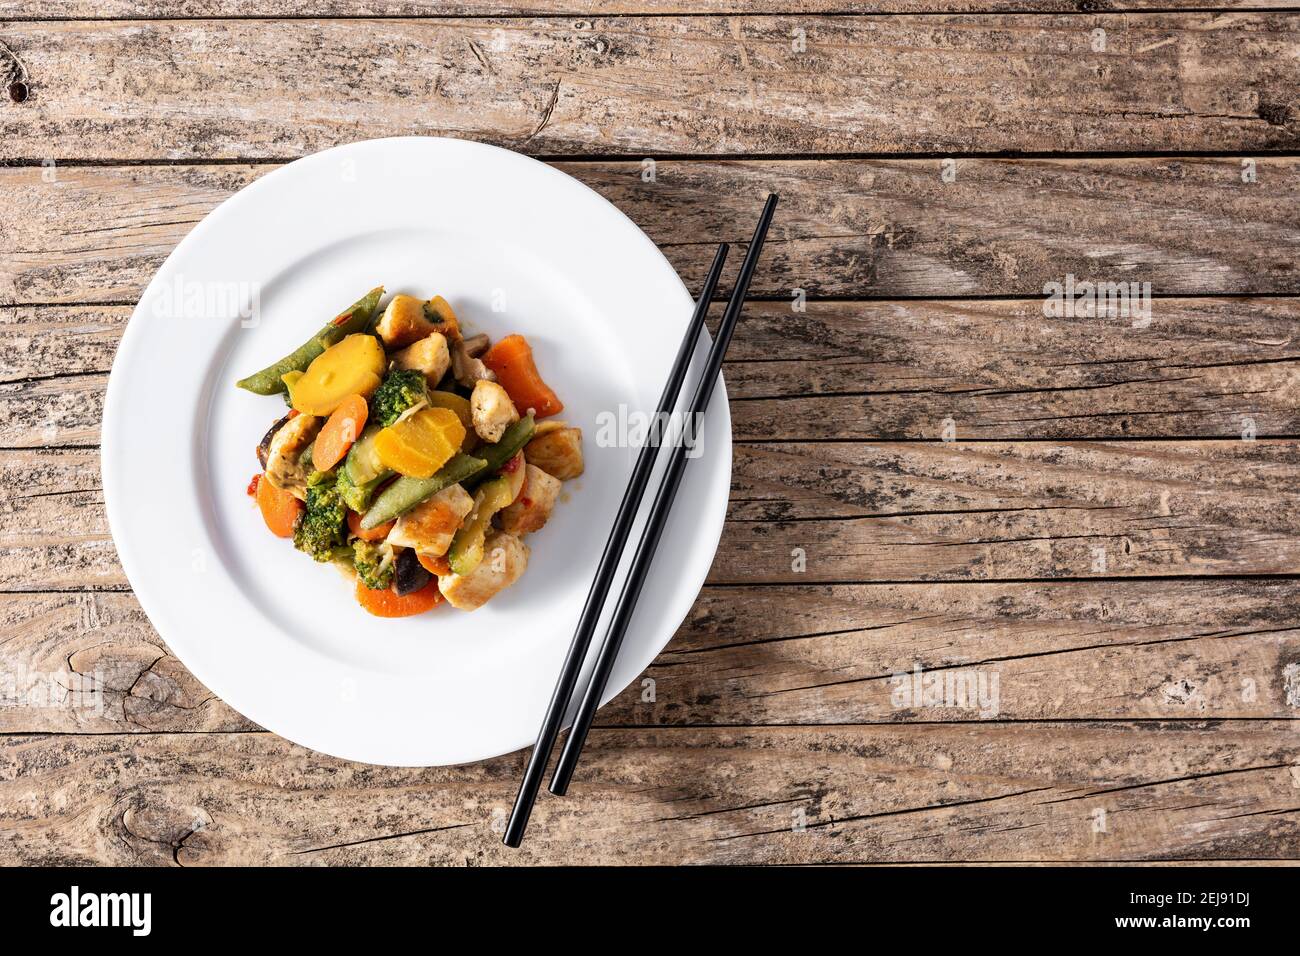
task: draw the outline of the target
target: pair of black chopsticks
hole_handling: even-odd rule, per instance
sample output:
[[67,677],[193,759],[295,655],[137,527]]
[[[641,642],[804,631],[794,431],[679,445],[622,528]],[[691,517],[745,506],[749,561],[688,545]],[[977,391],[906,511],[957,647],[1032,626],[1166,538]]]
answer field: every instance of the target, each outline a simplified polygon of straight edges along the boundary
[[[680,429],[662,483],[656,495],[607,632],[549,787],[552,793],[563,796],[570,781],[648,572],[683,474],[688,447],[686,436],[692,425],[696,436],[746,297],[779,197],[769,194],[698,385],[685,427]],[[502,841],[509,847],[520,846],[541,781],[570,702],[592,638],[646,488],[664,432],[655,431],[641,449],[610,534],[528,764]],[[671,419],[728,252],[725,242],[718,248],[660,400],[655,429]]]

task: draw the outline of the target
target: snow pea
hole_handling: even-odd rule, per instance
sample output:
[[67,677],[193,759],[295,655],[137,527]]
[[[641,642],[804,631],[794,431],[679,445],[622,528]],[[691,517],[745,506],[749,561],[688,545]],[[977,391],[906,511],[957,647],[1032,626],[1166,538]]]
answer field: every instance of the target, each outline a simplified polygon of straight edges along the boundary
[[475,449],[474,454],[487,462],[485,468],[475,476],[475,480],[466,483],[467,490],[494,474],[530,440],[535,429],[534,415],[530,412],[522,418],[507,427],[500,440],[496,443]]
[[386,487],[376,498],[361,520],[361,527],[367,531],[398,517],[450,485],[462,482],[481,472],[488,466],[483,458],[470,456],[462,453],[456,455],[431,477],[424,479],[402,476]]

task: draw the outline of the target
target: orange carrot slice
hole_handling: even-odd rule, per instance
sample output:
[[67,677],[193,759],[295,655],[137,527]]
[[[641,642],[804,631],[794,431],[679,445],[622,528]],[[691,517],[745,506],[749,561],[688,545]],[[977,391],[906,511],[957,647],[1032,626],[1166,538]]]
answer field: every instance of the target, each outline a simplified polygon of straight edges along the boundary
[[293,536],[295,524],[304,509],[302,503],[289,492],[276,488],[263,474],[257,483],[255,497],[265,523],[270,531],[277,536],[288,539]]
[[514,334],[501,339],[482,356],[483,363],[495,373],[501,385],[507,392],[520,414],[525,414],[531,407],[538,419],[554,415],[563,410],[564,406],[555,393],[542,379],[536,367],[531,347],[522,335]]
[[326,471],[332,468],[343,459],[364,428],[368,415],[367,399],[357,393],[349,396],[332,412],[316,438],[312,454],[313,464],[317,470]]
[[350,509],[347,514],[347,521],[350,531],[357,537],[369,542],[376,542],[384,540],[395,524],[395,520],[387,522],[372,529],[364,529],[361,524],[361,516]]
[[358,580],[356,587],[356,598],[363,608],[373,615],[388,618],[411,616],[422,613],[435,607],[444,600],[440,592],[435,577],[419,590],[400,597],[393,589],[372,590]]
[[445,555],[441,556],[432,556],[417,552],[417,559],[420,564],[434,576],[444,575],[452,574],[449,562]]

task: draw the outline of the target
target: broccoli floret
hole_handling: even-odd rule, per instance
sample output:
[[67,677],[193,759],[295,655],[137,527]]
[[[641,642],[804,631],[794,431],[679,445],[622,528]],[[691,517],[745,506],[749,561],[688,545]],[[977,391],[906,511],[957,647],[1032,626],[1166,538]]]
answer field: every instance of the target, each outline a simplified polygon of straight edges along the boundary
[[337,490],[346,506],[359,514],[363,514],[369,508],[375,492],[388,476],[386,472],[370,482],[359,486],[352,481],[346,468],[341,466],[338,470],[338,476],[336,484]]
[[369,420],[378,423],[382,428],[392,424],[407,410],[420,402],[427,401],[427,386],[423,373],[414,369],[394,370],[388,373],[370,399]]
[[370,589],[387,589],[392,583],[395,566],[392,546],[384,542],[368,542],[358,538],[353,541],[353,563],[359,579]]
[[294,536],[294,546],[321,562],[331,561],[347,551],[346,504],[338,491],[334,472],[315,472],[309,480],[306,495],[306,508],[295,529]]

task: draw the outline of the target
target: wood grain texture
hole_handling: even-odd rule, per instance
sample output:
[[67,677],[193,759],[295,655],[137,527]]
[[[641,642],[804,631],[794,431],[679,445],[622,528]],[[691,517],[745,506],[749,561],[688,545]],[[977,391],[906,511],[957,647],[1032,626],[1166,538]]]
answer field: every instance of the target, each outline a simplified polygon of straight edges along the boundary
[[[937,721],[1300,717],[1300,632],[1293,601],[1296,581],[1225,580],[1221,581],[1143,581],[976,585],[894,585],[762,588],[706,588],[681,632],[646,673],[654,682],[654,701],[636,684],[600,713],[602,724],[835,723]],[[967,682],[984,697],[948,695],[940,701],[909,698],[905,692],[917,673]]]
[[727,526],[709,580],[716,583],[768,583],[1000,579],[1199,574],[1300,573],[1300,527],[1289,517],[1300,503],[1292,478],[1297,464],[1294,442],[1158,443],[1144,445],[1024,443],[749,446],[742,451],[732,479],[741,495],[748,484],[783,513],[791,496],[832,502],[826,511],[734,521]]
[[[705,588],[683,627],[652,667],[598,714],[598,726],[796,725],[958,721],[1300,719],[1300,582],[1231,579],[1220,581],[1145,581],[978,585],[893,585],[763,588]],[[130,593],[88,592],[0,595],[0,620],[9,639],[0,645],[0,668],[13,685],[0,688],[0,733],[105,733],[234,732],[258,729],[199,684],[169,652]],[[901,695],[918,668],[921,674],[962,682],[969,694],[927,701]]]
[[131,593],[54,593],[0,595],[0,618],[6,638],[0,649],[0,732],[29,731],[69,733],[242,731],[257,728],[201,685],[161,641]]
[[[1300,232],[1300,158],[1250,157],[1255,182],[1243,182],[1243,158],[1010,160],[962,159],[947,169],[941,160],[657,161],[650,183],[640,162],[562,162],[554,164],[611,200],[648,233],[691,287],[699,287],[718,241],[747,242],[755,210],[770,189],[781,194],[781,214],[774,226],[752,293],[789,299],[801,288],[809,296],[901,296],[1042,295],[1044,283],[1073,274],[1081,279],[1149,282],[1154,295],[1300,292],[1295,256]],[[0,303],[134,301],[170,250],[216,205],[276,165],[0,167]]]
[[[1300,493],[1294,482],[1300,448],[1292,441],[1043,444],[1039,443],[763,444],[738,447],[733,474],[735,500],[708,581],[717,584],[797,584],[890,581],[964,581],[1189,575],[1300,574]],[[23,489],[4,500],[5,525],[0,534],[0,590],[61,589],[120,589],[129,585],[113,548],[98,482],[97,452],[92,449],[0,451],[0,468],[8,487]],[[260,522],[250,502],[248,521]]]
[[[559,0],[307,0],[49,0],[0,0],[0,37],[27,66],[31,98],[0,102],[0,404],[0,863],[985,863],[993,861],[1300,860],[1300,490],[1299,159],[1300,17],[1271,0],[1220,0],[1204,13],[1190,0],[1032,0],[1006,15],[990,0],[600,0],[579,14]],[[286,160],[344,141],[409,132],[472,137],[545,157],[626,210],[695,286],[717,241],[744,242],[766,191],[783,196],[755,291],[726,368],[736,440],[730,512],[710,581],[668,649],[600,715],[569,799],[541,801],[522,852],[502,849],[498,834],[516,790],[523,754],[445,770],[377,768],[316,755],[261,730],[202,686],[170,652],[129,591],[106,526],[97,447],[108,370],[133,303],[167,254],[216,204]],[[1066,279],[1152,283],[1152,320],[1044,317],[1043,285]],[[974,697],[907,700],[901,673],[941,679]]]
[[[822,13],[907,14],[1005,12],[1006,0],[740,0],[589,0],[581,4],[568,0],[309,0],[69,0],[0,0],[0,20],[209,18],[216,17],[366,17],[549,16],[580,20],[593,16],[688,14],[726,14],[730,15],[783,14],[798,16]],[[1020,0],[1014,5],[1017,13],[1045,12],[1090,14],[1150,10],[1218,10],[1287,8],[1290,0],[1054,0]]]
[[497,836],[517,787],[521,754],[452,769],[375,768],[326,758],[265,734],[14,736],[0,738],[0,856],[7,862],[198,864],[230,863],[755,863],[1024,860],[1129,860],[1221,858],[1286,859],[1300,853],[1295,800],[1300,744],[1292,722],[1258,721],[1228,725],[949,725],[836,728],[594,730],[568,798],[539,800],[522,850],[505,849]]
[[1296,299],[1153,300],[1149,326],[1140,329],[1124,317],[1048,318],[1038,301],[809,303],[804,314],[771,305],[748,307],[725,373],[733,409],[733,432],[741,440],[1092,438],[1275,435],[1297,434],[1300,357],[1295,348]]
[[[1107,16],[848,17],[614,17],[572,22],[547,19],[367,21],[364,30],[345,20],[244,20],[12,23],[3,38],[26,63],[32,96],[0,110],[0,160],[84,157],[90,143],[97,159],[293,157],[352,139],[424,133],[469,137],[542,154],[809,154],[1016,151],[1182,151],[1294,149],[1300,140],[1300,114],[1294,112],[1300,77],[1300,21],[1288,14],[1152,14]],[[1107,30],[1106,52],[1094,52],[1093,29]],[[795,50],[793,28],[806,30],[807,50]]]
[[[973,301],[809,302],[801,313],[780,302],[750,303],[738,328],[724,375],[732,405],[734,437],[740,441],[1010,439],[1070,440],[1095,438],[1291,436],[1300,433],[1300,351],[1296,335],[1300,299],[1154,299],[1150,327],[1136,329],[1124,318],[1045,318],[1041,300]],[[131,308],[123,306],[0,308],[0,447],[65,447],[97,444],[108,370]]]

